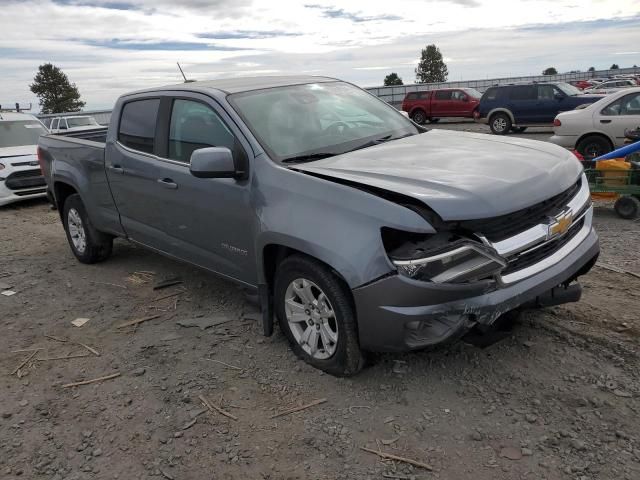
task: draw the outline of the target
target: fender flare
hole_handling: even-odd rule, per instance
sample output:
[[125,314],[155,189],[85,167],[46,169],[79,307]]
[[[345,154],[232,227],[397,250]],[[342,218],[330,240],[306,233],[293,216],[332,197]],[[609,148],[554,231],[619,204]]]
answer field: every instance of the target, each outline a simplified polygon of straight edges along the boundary
[[509,109],[503,107],[499,107],[493,109],[488,113],[486,117],[489,122],[491,117],[491,116],[495,114],[496,113],[505,113],[509,116],[511,121],[513,125],[517,125],[516,124],[515,118],[513,114]]

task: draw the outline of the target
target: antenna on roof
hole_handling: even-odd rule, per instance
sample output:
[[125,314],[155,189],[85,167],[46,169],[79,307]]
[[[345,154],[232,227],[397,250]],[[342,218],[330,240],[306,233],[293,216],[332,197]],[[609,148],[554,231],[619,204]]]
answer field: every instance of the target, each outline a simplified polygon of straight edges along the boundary
[[184,83],[188,83],[195,82],[195,80],[187,79],[178,61],[177,64],[177,65],[179,69],[181,74],[182,74],[184,81]]

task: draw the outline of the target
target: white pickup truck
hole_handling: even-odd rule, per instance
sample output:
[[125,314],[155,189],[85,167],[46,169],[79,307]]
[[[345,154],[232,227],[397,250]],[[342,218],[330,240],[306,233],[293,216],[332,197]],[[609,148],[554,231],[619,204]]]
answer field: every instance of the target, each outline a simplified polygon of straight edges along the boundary
[[46,184],[41,171],[36,154],[38,140],[41,135],[49,133],[46,128],[35,116],[26,113],[0,110],[0,206],[24,199],[46,196]]

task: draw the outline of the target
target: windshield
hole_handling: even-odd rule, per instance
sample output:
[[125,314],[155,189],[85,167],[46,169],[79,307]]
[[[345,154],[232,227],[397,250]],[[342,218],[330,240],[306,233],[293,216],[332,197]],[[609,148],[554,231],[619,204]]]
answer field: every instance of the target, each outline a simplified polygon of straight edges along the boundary
[[480,92],[472,88],[465,88],[464,91],[470,96],[475,99],[480,99],[482,95]]
[[396,138],[419,133],[419,129],[394,108],[355,86],[341,82],[320,83],[289,86],[232,94],[229,100],[261,144],[273,159],[280,161],[307,156],[308,160],[342,153]]
[[567,83],[559,83],[555,85],[567,95],[570,96],[581,95],[582,93],[579,89],[574,86]]
[[67,123],[69,128],[81,126],[99,126],[95,119],[92,117],[77,117],[73,118],[67,118]]
[[30,145],[37,145],[39,136],[48,133],[40,123],[35,121],[0,121],[0,148]]

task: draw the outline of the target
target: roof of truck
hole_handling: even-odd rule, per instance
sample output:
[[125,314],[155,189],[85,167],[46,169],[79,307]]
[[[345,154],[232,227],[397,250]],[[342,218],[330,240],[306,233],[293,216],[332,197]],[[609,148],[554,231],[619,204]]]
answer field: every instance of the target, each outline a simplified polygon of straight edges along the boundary
[[230,94],[254,90],[312,83],[339,81],[335,78],[305,75],[293,75],[291,76],[272,76],[238,77],[203,81],[189,82],[133,92],[131,94],[154,91],[173,90],[180,90],[189,91],[209,89],[215,89]]

